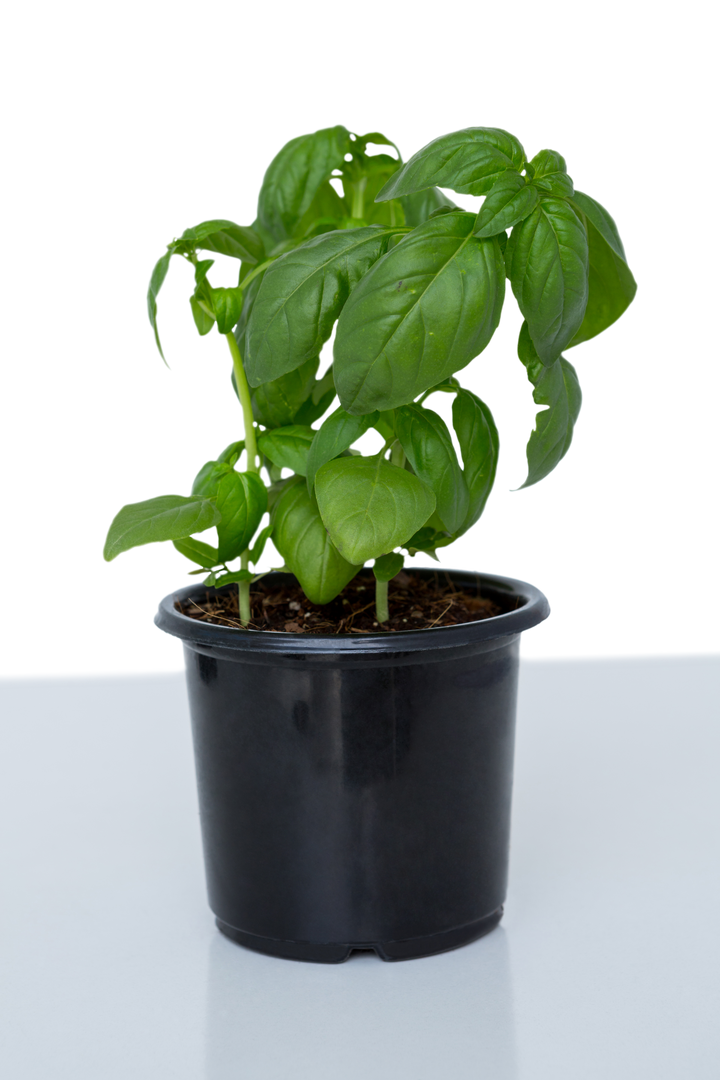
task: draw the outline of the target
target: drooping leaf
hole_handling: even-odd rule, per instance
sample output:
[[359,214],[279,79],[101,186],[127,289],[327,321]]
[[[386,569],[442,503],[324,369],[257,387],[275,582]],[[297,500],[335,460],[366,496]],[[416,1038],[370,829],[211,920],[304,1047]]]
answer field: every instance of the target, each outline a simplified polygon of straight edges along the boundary
[[354,285],[386,249],[391,230],[383,227],[371,226],[321,235],[275,261],[267,270],[252,309],[245,339],[245,368],[249,384],[253,387],[278,378],[318,355]]
[[401,197],[399,201],[403,208],[406,225],[414,227],[424,223],[434,212],[441,208],[458,209],[456,205],[437,188],[433,187]]
[[335,458],[318,469],[315,482],[319,511],[332,541],[348,561],[358,565],[391,551],[402,544],[425,523],[435,508],[435,495],[417,476],[384,461],[380,455],[374,458],[350,457]]
[[211,251],[239,259],[250,265],[256,265],[264,259],[264,246],[261,238],[251,227],[241,226],[224,219],[208,220],[185,231],[175,245],[177,251],[189,253],[197,249]]
[[121,553],[134,547],[153,542],[181,539],[210,528],[220,520],[220,513],[212,500],[200,497],[186,497],[175,495],[168,495],[125,506],[118,512],[110,527],[104,549],[104,559],[109,562]]
[[296,228],[311,204],[321,186],[328,181],[333,171],[342,167],[345,155],[350,149],[349,133],[344,126],[336,126],[296,138],[287,143],[272,161],[265,175],[258,202],[258,223],[277,243],[295,236]]
[[373,572],[376,579],[381,582],[386,582],[391,580],[403,569],[404,563],[404,558],[400,553],[387,553],[374,561]]
[[474,214],[457,211],[431,218],[376,263],[355,286],[339,318],[334,347],[335,382],[342,405],[350,413],[361,414],[406,404],[432,385],[465,366],[487,346],[498,324],[504,297],[504,266],[497,239],[476,239],[472,234],[475,222]]
[[538,202],[539,197],[536,188],[527,183],[526,179],[516,171],[509,170],[497,179],[485,200],[476,220],[474,235],[478,237],[490,237],[495,236],[518,223],[530,214]]
[[543,198],[531,215],[513,229],[506,254],[511,284],[535,347],[543,363],[550,365],[574,337],[583,321],[588,298],[588,242],[584,223],[568,202],[554,198]]
[[488,192],[499,175],[509,169],[521,171],[525,163],[525,154],[522,146],[516,138],[504,130],[495,128],[476,127],[462,130],[438,138],[416,153],[386,184],[377,197],[379,201],[411,194],[434,186],[479,196]]
[[173,545],[182,555],[204,568],[209,568],[218,564],[218,553],[216,548],[192,537],[173,540]]
[[536,404],[549,407],[537,414],[535,428],[527,445],[528,476],[522,487],[531,486],[548,475],[565,455],[571,443],[575,423],[580,411],[582,396],[574,367],[561,356],[550,366],[543,365],[538,356],[528,332],[527,324],[523,323],[518,344],[518,354],[527,371],[529,379],[533,386],[533,398]]
[[319,358],[315,357],[291,372],[278,379],[262,384],[251,391],[251,397],[255,419],[264,426],[271,428],[286,426],[294,422],[304,404],[312,394],[316,385],[315,374],[319,365]]
[[221,562],[225,563],[241,555],[248,547],[267,508],[267,491],[260,477],[255,473],[248,472],[242,473],[232,470],[221,479],[217,488],[217,507],[222,519],[217,525],[218,539],[218,556]]
[[603,207],[581,192],[577,192],[571,203],[583,220],[587,230],[589,253],[589,297],[582,325],[568,346],[574,346],[595,336],[605,330],[623,314],[635,296],[637,285],[624,257],[624,251],[614,221]]
[[440,415],[414,403],[397,408],[395,415],[396,431],[403,449],[416,475],[434,492],[437,502],[436,511],[448,531],[453,534],[461,527],[467,516],[469,508],[469,491],[448,430]]
[[327,462],[343,454],[372,424],[373,415],[351,416],[340,406],[325,421],[315,434],[307,457],[306,472],[308,490],[312,492],[317,471]]
[[453,405],[453,425],[460,446],[464,467],[464,475],[469,491],[469,511],[457,535],[464,533],[477,522],[483,511],[495,479],[499,450],[498,433],[490,409],[475,395],[467,390],[458,387]]
[[285,487],[273,510],[273,542],[288,568],[297,578],[310,601],[317,604],[329,603],[357,573],[360,567],[347,562],[332,543],[321,518],[316,501],[309,494],[302,478],[294,477]]
[[172,252],[169,251],[159,259],[154,268],[150,280],[147,297],[148,313],[154,333],[156,344],[161,356],[165,360],[160,342],[157,321],[157,298],[167,273]]
[[300,425],[289,425],[289,426],[277,428],[260,436],[258,443],[258,448],[263,455],[280,468],[288,468],[298,475],[305,476],[308,452],[316,433],[311,427]]
[[567,175],[566,164],[563,156],[553,150],[542,150],[530,161],[528,171],[533,177],[533,186],[544,193],[566,198],[572,196],[574,188],[571,178]]

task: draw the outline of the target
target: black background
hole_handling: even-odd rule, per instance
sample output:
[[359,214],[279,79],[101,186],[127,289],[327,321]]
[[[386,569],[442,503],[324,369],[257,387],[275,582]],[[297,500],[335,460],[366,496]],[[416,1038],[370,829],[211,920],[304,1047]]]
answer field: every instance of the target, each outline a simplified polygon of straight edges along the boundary
[[[65,195],[54,204],[58,221],[83,216],[82,242],[62,237],[45,267],[63,266],[54,290],[56,313],[40,334],[28,334],[5,388],[5,478],[14,477],[2,556],[11,603],[5,610],[4,670],[176,665],[179,648],[148,623],[157,598],[181,582],[186,565],[170,548],[154,548],[124,556],[109,568],[98,557],[105,526],[122,502],[163,491],[186,491],[193,471],[237,433],[237,412],[227,382],[227,357],[219,339],[196,340],[187,317],[188,269],[177,264],[162,301],[163,333],[175,372],[169,375],[154,355],[140,304],[148,267],[168,236],[200,217],[223,214],[250,221],[260,171],[288,135],[340,119],[359,130],[380,125],[409,153],[434,135],[465,123],[505,123],[523,139],[530,153],[547,144],[566,152],[578,185],[602,199],[619,219],[642,290],[635,306],[607,336],[570,354],[583,378],[587,400],[574,447],[553,477],[525,495],[504,494],[524,473],[522,449],[532,416],[528,385],[512,353],[517,317],[511,300],[498,338],[462,378],[489,401],[499,419],[504,444],[500,481],[483,523],[445,555],[448,563],[513,573],[542,585],[555,602],[555,616],[525,640],[528,652],[703,648],[719,644],[712,617],[712,504],[710,432],[715,429],[715,368],[703,355],[702,320],[693,321],[693,274],[688,266],[678,273],[678,233],[666,224],[662,194],[639,183],[647,152],[636,125],[608,123],[607,112],[588,110],[582,123],[564,110],[495,109],[488,116],[452,105],[430,111],[399,106],[346,109],[330,104],[246,119],[222,147],[194,131],[183,151],[177,147],[183,123],[178,111],[147,123],[120,111],[112,134],[78,136],[73,157],[58,164]],[[213,279],[231,281],[219,264]]]

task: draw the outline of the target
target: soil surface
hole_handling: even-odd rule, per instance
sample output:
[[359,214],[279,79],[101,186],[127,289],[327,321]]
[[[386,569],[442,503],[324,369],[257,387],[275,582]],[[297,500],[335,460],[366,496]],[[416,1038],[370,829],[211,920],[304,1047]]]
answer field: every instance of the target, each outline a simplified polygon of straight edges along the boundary
[[[382,625],[376,621],[374,578],[359,575],[349,583],[338,597],[329,604],[320,606],[310,602],[296,582],[278,584],[259,581],[251,590],[251,620],[248,629],[278,632],[321,634],[362,634],[405,631],[473,622],[500,614],[506,609],[480,594],[479,589],[465,590],[455,585],[447,574],[440,570],[430,580],[402,570],[388,585],[390,620]],[[177,602],[177,608],[187,616],[215,624],[240,628],[237,589],[231,586],[221,591],[208,590],[204,600]]]

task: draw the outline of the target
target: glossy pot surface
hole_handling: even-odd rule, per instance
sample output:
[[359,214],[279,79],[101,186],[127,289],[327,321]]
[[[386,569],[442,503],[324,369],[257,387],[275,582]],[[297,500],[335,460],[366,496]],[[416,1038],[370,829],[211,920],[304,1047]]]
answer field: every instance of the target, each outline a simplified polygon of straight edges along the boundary
[[[511,579],[480,576],[481,592],[511,608],[506,614],[460,626],[374,635],[317,636],[240,630],[199,622],[179,613],[175,600],[205,594],[204,588],[184,589],[163,600],[155,622],[184,641],[209,900],[221,930],[240,943],[280,956],[330,962],[345,960],[353,948],[373,948],[384,959],[410,958],[453,948],[490,930],[499,921],[506,892],[519,640],[520,632],[548,617],[547,600],[533,587]],[[449,572],[458,585],[477,584],[478,575]]]

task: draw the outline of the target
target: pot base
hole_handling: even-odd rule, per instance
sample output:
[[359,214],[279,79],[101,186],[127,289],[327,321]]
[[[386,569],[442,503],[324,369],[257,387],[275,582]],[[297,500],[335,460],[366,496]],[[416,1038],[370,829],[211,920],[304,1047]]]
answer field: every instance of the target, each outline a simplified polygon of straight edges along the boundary
[[502,906],[490,914],[472,923],[433,935],[387,942],[325,943],[300,942],[262,937],[245,932],[216,919],[217,928],[227,937],[236,943],[256,951],[281,958],[320,963],[341,963],[347,960],[353,951],[374,951],[381,960],[388,962],[424,957],[451,950],[469,943],[487,934],[497,926],[502,918],[503,910]]

